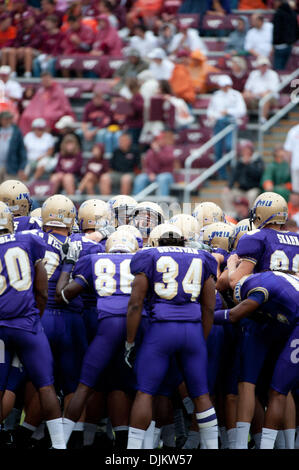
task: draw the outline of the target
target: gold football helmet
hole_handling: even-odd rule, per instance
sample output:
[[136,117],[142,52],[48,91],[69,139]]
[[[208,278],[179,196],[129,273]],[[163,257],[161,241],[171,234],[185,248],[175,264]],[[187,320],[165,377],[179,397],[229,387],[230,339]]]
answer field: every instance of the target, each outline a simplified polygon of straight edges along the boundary
[[0,201],[0,231],[5,231],[10,233],[14,233],[13,215],[9,208],[5,203]]
[[149,201],[143,201],[145,202],[138,203],[135,208],[132,214],[132,219],[130,223],[139,229],[143,237],[148,237],[152,229],[158,225],[164,223],[165,217],[161,207],[157,204]]
[[288,216],[288,209],[286,200],[280,195],[276,193],[272,192],[265,192],[257,197],[250,212],[250,222],[255,224],[256,228],[260,229],[269,224],[275,224],[282,225],[286,223]]
[[133,197],[125,195],[118,195],[108,200],[108,205],[110,208],[114,222],[115,227],[128,224],[133,212],[137,205],[137,201]]
[[171,236],[173,238],[178,238],[182,239],[183,238],[183,234],[181,230],[176,225],[168,223],[164,223],[166,224],[161,224],[155,227],[150,233],[150,235],[148,241],[148,246],[152,247],[156,247],[159,246],[159,241],[162,237],[167,238]]
[[40,207],[33,210],[30,212],[30,216],[38,218],[41,218],[41,208]]
[[84,232],[89,229],[98,230],[107,226],[110,222],[110,212],[107,203],[101,200],[97,199],[91,199],[82,203],[78,211],[78,220],[80,229]]
[[59,227],[63,228],[67,228],[71,231],[76,215],[76,209],[72,201],[68,197],[61,195],[55,195],[46,199],[42,207],[42,222],[43,226]]
[[140,238],[142,241],[142,235],[139,230],[135,226],[131,225],[122,225],[117,228],[118,233],[120,231],[127,231],[133,234],[136,238]]
[[115,253],[119,252],[126,253],[135,253],[139,249],[137,240],[134,234],[124,230],[119,230],[121,231],[116,231],[109,236],[105,245],[105,249],[107,253]]
[[196,218],[201,228],[212,223],[223,222],[225,221],[223,210],[216,204],[212,202],[203,202],[196,206],[192,215]]
[[169,220],[169,224],[173,224],[181,230],[186,241],[196,241],[198,238],[200,231],[200,227],[198,222],[196,218],[190,215],[186,214],[178,214],[174,216]]
[[235,224],[234,233],[234,238],[233,249],[236,249],[238,244],[239,239],[246,233],[249,231],[254,230],[255,228],[254,224],[251,223],[249,218],[248,218],[241,220],[236,226]]
[[0,186],[0,201],[4,202],[8,206],[14,217],[19,216],[28,216],[31,208],[32,202],[29,190],[25,184],[20,181],[16,180],[8,180],[3,182]]
[[228,252],[231,248],[234,234],[234,229],[231,225],[221,222],[217,222],[219,223],[214,223],[203,227],[202,232],[203,242],[211,246],[216,249],[220,248]]

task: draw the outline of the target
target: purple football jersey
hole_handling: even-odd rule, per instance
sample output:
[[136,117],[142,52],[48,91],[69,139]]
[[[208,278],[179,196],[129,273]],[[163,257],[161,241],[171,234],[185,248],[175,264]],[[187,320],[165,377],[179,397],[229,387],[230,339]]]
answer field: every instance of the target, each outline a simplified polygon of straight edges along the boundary
[[263,229],[257,230],[244,234],[239,240],[236,251],[240,258],[250,261],[255,264],[255,268],[254,272],[258,272],[266,270],[290,271],[299,272],[299,235],[296,233],[285,231],[278,231],[264,227]]
[[[81,234],[73,234],[69,237],[63,235],[41,231],[36,232],[44,241],[47,246],[45,254],[45,259],[46,263],[45,265],[48,275],[48,296],[47,309],[61,309],[61,305],[55,302],[56,285],[61,273],[62,266],[61,261],[61,247],[68,240],[77,243],[79,248],[81,248],[80,256],[84,256],[92,252],[102,251],[100,245],[85,237]],[[81,297],[78,297],[73,300],[67,305],[67,309],[79,311],[83,309],[83,303]]]
[[73,274],[73,279],[81,285],[85,287],[93,288],[97,296],[97,307],[99,314],[98,318],[101,319],[113,315],[126,315],[128,303],[131,292],[131,285],[134,278],[130,270],[130,264],[133,254],[119,253],[107,254],[109,253],[102,253],[85,257],[79,259],[75,266]]
[[0,315],[0,326],[8,326],[14,328],[18,328],[30,331],[35,331],[39,312],[36,305],[33,286],[34,280],[35,265],[37,261],[44,258],[46,247],[43,241],[35,234],[27,232],[0,236],[0,300],[1,304]]
[[223,272],[226,267],[227,263],[227,260],[231,254],[231,253],[221,248],[218,248],[213,250],[213,253],[218,253],[224,256],[224,260],[220,265],[220,271]]
[[150,287],[148,295],[149,312],[152,319],[158,321],[200,321],[201,317],[200,298],[201,290],[206,280],[212,275],[216,277],[217,267],[217,263],[214,257],[208,252],[187,247],[180,247],[170,246],[168,247],[149,248],[138,251],[134,256],[131,263],[131,270],[132,274],[144,273],[148,279]]
[[42,220],[36,217],[26,216],[20,216],[14,218],[14,230],[15,232],[19,232],[29,230],[40,230],[42,226]]
[[290,325],[294,325],[299,319],[299,278],[293,275],[280,272],[274,272],[269,271],[255,274],[248,277],[243,281],[239,281],[235,287],[234,294],[236,301],[240,302],[247,298],[257,301],[260,305],[260,309],[281,323]]

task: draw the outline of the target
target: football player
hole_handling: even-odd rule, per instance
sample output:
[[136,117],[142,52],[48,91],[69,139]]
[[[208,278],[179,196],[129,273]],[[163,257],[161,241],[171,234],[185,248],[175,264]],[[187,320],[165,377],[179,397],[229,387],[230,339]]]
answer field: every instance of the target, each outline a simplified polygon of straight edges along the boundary
[[143,243],[145,247],[151,231],[151,230],[158,225],[163,223],[165,219],[164,213],[161,208],[158,204],[152,202],[144,201],[145,202],[138,203],[133,212],[131,218],[130,223],[138,229],[142,235],[143,239]]
[[108,205],[110,209],[115,228],[124,225],[128,225],[135,209],[137,205],[137,201],[133,197],[124,195],[118,195],[108,200]]
[[[68,273],[63,273],[57,285],[57,300],[61,302],[69,302],[80,294],[87,286],[95,291],[97,297],[98,319],[98,330],[85,355],[80,376],[80,382],[74,395],[66,411],[64,420],[67,424],[66,435],[65,433],[66,442],[82,412],[86,401],[93,391],[99,380],[103,380],[103,374],[109,364],[117,359],[121,352],[123,357],[126,334],[126,315],[133,277],[130,271],[130,263],[133,255],[138,249],[138,244],[135,236],[127,231],[117,231],[108,238],[106,246],[106,253],[93,255],[82,258],[77,262],[72,275],[73,280],[69,283],[69,277]],[[119,358],[109,372],[113,381],[124,375],[123,368],[119,368]],[[126,422],[122,422],[122,426],[128,426],[128,417],[129,410],[124,399],[123,401],[123,414],[127,413]],[[143,315],[147,316],[144,310]],[[132,380],[131,375],[128,380]],[[127,387],[131,384],[127,383]]]
[[198,241],[200,232],[200,226],[196,218],[190,215],[186,214],[176,214],[176,215],[172,217],[169,221],[170,224],[173,224],[180,229],[185,239],[186,243],[195,241],[194,242]]
[[184,374],[189,394],[195,405],[197,423],[207,448],[218,448],[218,430],[216,414],[208,393],[206,340],[212,326],[215,301],[215,285],[211,276],[216,276],[216,261],[209,253],[184,246],[184,239],[180,230],[172,224],[165,234],[159,234],[159,247],[138,251],[131,260],[131,271],[135,276],[128,308],[127,323],[126,361],[132,365],[134,355],[136,334],[140,323],[144,300],[148,294],[151,322],[136,358],[137,394],[131,411],[128,445],[129,449],[142,449],[144,437],[152,419],[152,398],[156,395],[169,367],[169,361],[174,354],[178,355]]
[[225,222],[225,217],[223,211],[217,204],[210,202],[204,202],[197,205],[193,211],[192,216],[196,218],[201,228],[207,225],[218,222]]
[[225,322],[236,322],[258,311],[257,316],[266,313],[267,322],[271,317],[274,327],[278,332],[278,336],[283,331],[287,338],[275,366],[271,382],[269,400],[267,407],[260,448],[265,449],[273,448],[278,431],[283,427],[283,422],[286,405],[287,394],[298,385],[299,372],[298,367],[298,357],[299,331],[298,323],[299,319],[299,279],[295,276],[277,271],[268,271],[245,277],[236,284],[234,291],[235,299],[241,303],[229,310],[220,310],[215,313],[215,317]]
[[32,202],[29,190],[25,184],[20,181],[16,180],[7,180],[0,185],[0,201],[4,202],[10,209],[14,217],[14,228],[15,232],[24,231],[24,230],[41,229],[41,224],[39,218],[34,216],[30,215],[31,205],[32,207]]
[[63,432],[63,426],[60,407],[53,384],[53,359],[48,340],[43,330],[40,319],[43,314],[47,300],[47,274],[43,263],[46,247],[39,237],[31,233],[20,233],[14,234],[12,213],[4,203],[0,201],[0,267],[1,271],[0,280],[1,313],[0,326],[0,350],[1,362],[0,389],[0,422],[2,418],[2,399],[10,367],[11,359],[16,351],[29,376],[38,391],[43,415],[47,423],[52,442],[53,448],[66,449]]

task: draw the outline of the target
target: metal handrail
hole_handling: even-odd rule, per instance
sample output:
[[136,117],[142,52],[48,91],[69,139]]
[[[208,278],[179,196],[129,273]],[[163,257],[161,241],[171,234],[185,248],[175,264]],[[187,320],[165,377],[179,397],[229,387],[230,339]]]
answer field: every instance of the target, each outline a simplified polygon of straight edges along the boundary
[[151,184],[146,187],[136,195],[134,197],[138,202],[144,200],[144,198],[153,192],[158,188],[158,186],[157,182],[152,182]]
[[236,131],[236,127],[234,124],[230,124],[221,131],[215,135],[199,148],[199,149],[192,151],[191,155],[185,160],[185,171],[186,169],[185,178],[185,187],[190,183],[190,179],[191,175],[190,172],[192,163],[199,158],[202,157],[205,152],[211,148],[224,137],[230,133]]
[[284,80],[280,84],[278,88],[277,92],[272,92],[263,97],[259,102],[258,115],[258,121],[259,125],[258,134],[258,149],[261,156],[263,155],[263,139],[264,133],[268,130],[286,114],[291,109],[299,103],[291,101],[280,110],[276,114],[262,124],[262,111],[265,104],[284,88],[291,83],[295,79],[299,76],[299,68],[292,73]]

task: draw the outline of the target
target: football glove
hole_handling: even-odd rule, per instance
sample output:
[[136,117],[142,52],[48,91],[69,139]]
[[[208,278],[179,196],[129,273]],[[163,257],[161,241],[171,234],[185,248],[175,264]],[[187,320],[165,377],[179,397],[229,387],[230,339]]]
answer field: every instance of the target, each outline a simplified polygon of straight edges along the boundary
[[115,227],[111,225],[107,225],[106,227],[100,229],[99,232],[102,235],[103,239],[108,238],[111,234],[115,232]]
[[125,356],[124,354],[125,363],[126,363],[128,367],[133,368],[135,362],[136,354],[135,342],[131,343],[126,342],[125,345]]
[[68,264],[72,264],[74,265],[78,259],[79,258],[81,249],[76,242],[67,242],[62,245],[62,257],[63,263]]

